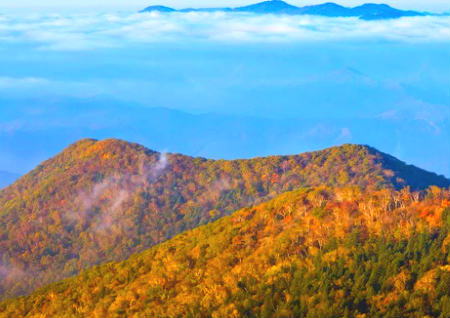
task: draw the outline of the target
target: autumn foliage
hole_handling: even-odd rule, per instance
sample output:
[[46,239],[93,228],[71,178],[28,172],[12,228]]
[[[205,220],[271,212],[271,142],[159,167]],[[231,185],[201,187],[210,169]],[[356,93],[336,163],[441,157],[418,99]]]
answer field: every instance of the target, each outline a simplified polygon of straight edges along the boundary
[[[111,139],[100,141],[85,139],[74,144],[55,157],[46,161],[13,185],[0,192],[0,297],[9,297],[26,294],[43,285],[77,274],[82,270],[103,262],[124,260],[129,256],[162,242],[182,232],[213,221],[238,209],[268,200],[284,192],[304,187],[326,186],[337,187],[352,185],[360,189],[401,189],[408,186],[413,190],[422,190],[432,185],[446,187],[450,184],[447,179],[411,166],[367,146],[347,145],[294,156],[275,156],[245,160],[211,160],[174,154],[161,154],[132,143]],[[327,197],[318,196],[313,202],[317,202],[309,213],[318,219],[326,218],[334,206],[322,206]],[[373,203],[368,202],[360,209],[377,219],[375,205],[385,201],[374,199]],[[421,210],[423,220],[434,225],[439,222],[431,208]],[[283,224],[290,225],[294,217],[285,210],[281,216]],[[395,198],[393,205],[398,204],[400,198]]]
[[242,209],[213,223],[188,231],[125,261],[97,266],[76,276],[40,289],[28,296],[6,301],[0,304],[0,317],[329,317],[450,317],[450,224],[449,191],[435,187],[419,192],[412,192],[407,188],[400,191],[389,189],[365,189],[355,186],[333,188],[322,186],[311,188],[304,188],[283,194],[268,202]]

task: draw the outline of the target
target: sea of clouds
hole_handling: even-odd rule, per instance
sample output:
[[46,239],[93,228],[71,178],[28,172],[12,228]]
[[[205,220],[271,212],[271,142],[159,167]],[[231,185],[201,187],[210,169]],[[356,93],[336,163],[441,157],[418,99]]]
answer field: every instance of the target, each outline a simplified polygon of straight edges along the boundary
[[174,42],[183,40],[228,42],[232,43],[253,42],[302,41],[374,40],[381,41],[420,42],[442,42],[450,39],[450,20],[446,16],[408,17],[398,19],[374,21],[365,21],[355,18],[333,18],[313,16],[262,15],[253,14],[217,12],[211,13],[165,13],[152,12],[143,14],[135,13],[118,13],[26,14],[0,14],[0,46],[17,43],[30,44],[45,50],[87,50],[92,49],[122,47],[132,43]]
[[[143,143],[148,147],[216,158],[238,158],[279,153],[296,153],[344,142],[366,143],[421,167],[449,175],[449,98],[450,17],[429,16],[377,21],[365,21],[354,18],[330,18],[313,16],[262,15],[239,13],[132,13],[121,12],[19,13],[0,11],[0,170],[24,173],[77,139],[86,136],[101,138],[114,136]],[[169,117],[152,109],[156,107],[182,111]],[[285,124],[288,118],[301,118],[303,123]],[[213,120],[201,114],[215,113]],[[252,116],[252,124],[241,116]],[[222,124],[212,128],[210,122]]]

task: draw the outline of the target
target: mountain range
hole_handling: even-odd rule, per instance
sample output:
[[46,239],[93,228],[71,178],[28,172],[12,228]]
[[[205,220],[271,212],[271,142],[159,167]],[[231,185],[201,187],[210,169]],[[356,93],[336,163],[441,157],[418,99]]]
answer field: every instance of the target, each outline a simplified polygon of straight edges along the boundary
[[[377,98],[385,93],[382,89],[368,93],[370,84],[365,85],[365,79],[349,69],[329,74],[343,81],[335,87],[319,82],[313,85],[302,85],[298,89],[302,98],[295,112],[283,114],[283,118],[271,118],[261,111],[261,116],[214,113],[192,113],[175,109],[147,107],[100,98],[82,99],[37,99],[17,101],[0,98],[0,103],[12,106],[0,110],[0,117],[5,125],[18,122],[14,131],[0,131],[0,170],[15,171],[23,175],[46,159],[55,155],[74,141],[89,136],[100,140],[112,136],[144,145],[151,149],[174,152],[215,159],[251,158],[276,154],[282,155],[322,149],[344,143],[367,144],[422,168],[449,176],[450,146],[450,123],[444,106],[438,107],[425,103],[407,103],[401,107],[392,106]],[[322,117],[325,99],[319,102],[311,96],[324,96],[323,90],[333,95],[333,102],[342,106],[329,108]],[[353,90],[357,90],[370,97],[361,100],[357,107],[350,102],[354,95]],[[258,90],[245,93],[260,96],[264,91]],[[284,112],[280,104],[276,113]],[[356,83],[360,83],[357,88],[348,89]],[[309,104],[315,104],[317,108],[305,107]],[[32,112],[33,107],[39,108],[40,112]],[[100,125],[97,118],[106,118]],[[10,108],[14,110],[15,115],[11,116]],[[370,100],[371,104],[365,104],[365,100]],[[258,107],[262,105],[262,101],[258,101]],[[236,99],[243,97],[239,94]]]
[[400,10],[392,7],[386,4],[380,4],[368,3],[353,8],[345,7],[335,3],[329,3],[299,7],[289,4],[281,0],[270,0],[254,4],[235,8],[224,7],[220,8],[189,8],[177,10],[169,7],[159,5],[149,6],[139,12],[153,12],[151,11],[163,12],[241,12],[263,14],[276,14],[299,15],[315,15],[329,17],[357,17],[364,20],[373,20],[392,19],[411,16],[419,16],[430,15],[427,13],[408,10]]
[[56,156],[46,161],[11,185],[0,192],[0,294],[5,297],[27,294],[39,286],[76,274],[86,268],[103,262],[118,261],[168,239],[181,232],[215,220],[238,209],[270,199],[284,192],[303,187],[326,186],[334,187],[355,186],[363,189],[376,188],[423,190],[430,186],[448,187],[450,183],[448,179],[404,163],[371,147],[349,144],[320,151],[288,156],[274,156],[242,160],[212,160],[175,154],[158,153],[136,144],[114,139],[100,140],[84,139],[72,145]]

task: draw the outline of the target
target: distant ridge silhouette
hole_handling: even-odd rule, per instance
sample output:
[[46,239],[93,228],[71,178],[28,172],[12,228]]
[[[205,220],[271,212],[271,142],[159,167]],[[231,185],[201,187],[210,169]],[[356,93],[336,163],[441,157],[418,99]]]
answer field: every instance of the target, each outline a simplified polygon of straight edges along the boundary
[[411,16],[420,16],[431,15],[430,13],[407,10],[400,10],[392,7],[386,4],[380,4],[368,3],[353,8],[345,7],[335,3],[330,2],[317,5],[298,7],[285,2],[281,0],[269,0],[245,6],[233,8],[228,7],[208,8],[187,8],[178,10],[164,6],[158,5],[150,6],[140,11],[141,12],[210,12],[244,12],[262,14],[308,15],[313,15],[329,17],[356,17],[365,20],[375,20],[392,19]]

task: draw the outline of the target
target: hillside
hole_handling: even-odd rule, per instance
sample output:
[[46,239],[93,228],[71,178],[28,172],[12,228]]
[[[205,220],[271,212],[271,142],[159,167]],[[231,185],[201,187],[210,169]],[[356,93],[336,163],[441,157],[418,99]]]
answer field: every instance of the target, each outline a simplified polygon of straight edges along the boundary
[[436,187],[430,188],[425,195],[408,191],[377,190],[364,191],[354,186],[334,189],[323,187],[298,190],[283,194],[269,202],[246,208],[212,223],[181,234],[166,242],[120,263],[109,263],[90,269],[75,277],[45,287],[28,296],[0,303],[0,317],[301,317],[450,317],[450,192]]
[[355,185],[361,188],[401,188],[408,185],[414,190],[434,185],[448,188],[449,180],[409,165],[367,146],[347,145],[294,156],[279,156],[231,161],[194,158],[176,154],[161,154],[147,149],[139,145],[112,139],[100,141],[86,139],[73,144],[57,156],[48,160],[10,186],[0,192],[0,295],[8,297],[27,293],[44,284],[77,274],[82,269],[107,261],[120,260],[163,241],[183,231],[212,221],[237,209],[270,199],[281,193],[301,187],[325,185],[334,186]]

